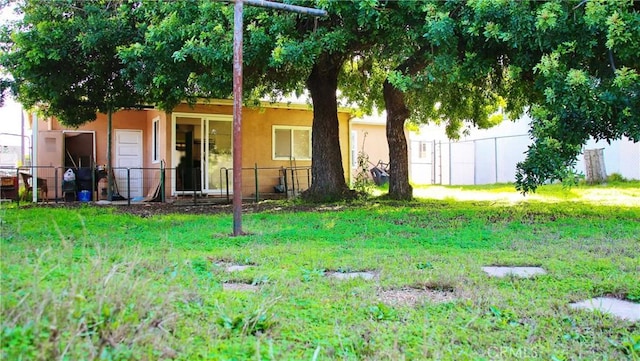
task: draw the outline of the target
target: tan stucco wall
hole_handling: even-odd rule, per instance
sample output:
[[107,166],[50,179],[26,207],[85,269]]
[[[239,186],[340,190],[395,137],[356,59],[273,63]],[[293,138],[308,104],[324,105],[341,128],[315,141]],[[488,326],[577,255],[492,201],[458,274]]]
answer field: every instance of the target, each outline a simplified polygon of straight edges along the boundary
[[[368,155],[371,163],[376,164],[381,160],[385,163],[389,163],[389,150],[386,135],[386,128],[385,124],[374,124],[352,123],[351,126],[351,130],[357,132],[357,138],[356,153],[362,151]],[[354,176],[358,170],[352,167],[352,176]],[[373,164],[369,164],[368,169],[372,168]]]
[[[96,164],[107,164],[107,116],[104,114],[98,114],[95,121],[85,124],[77,128],[70,128],[64,126],[54,119],[40,122],[39,129],[44,130],[66,130],[95,131]],[[112,129],[134,129],[143,131],[143,137],[146,137],[148,132],[147,127],[147,116],[146,111],[126,110],[114,113],[112,117]],[[146,141],[143,145],[145,151],[147,146]]]
[[[312,109],[258,108],[243,108],[242,137],[243,168],[251,168],[256,164],[260,167],[291,167],[291,162],[287,160],[272,160],[272,127],[277,125],[296,126],[312,126],[313,116]],[[349,124],[350,114],[345,112],[338,113],[339,121],[339,131],[341,151],[345,178],[349,183]],[[174,113],[217,114],[233,115],[232,105],[212,105],[198,104],[193,107],[183,104],[174,109]],[[311,161],[297,160],[294,165],[301,167],[311,166]],[[273,184],[264,184],[260,191],[268,191],[273,188]]]

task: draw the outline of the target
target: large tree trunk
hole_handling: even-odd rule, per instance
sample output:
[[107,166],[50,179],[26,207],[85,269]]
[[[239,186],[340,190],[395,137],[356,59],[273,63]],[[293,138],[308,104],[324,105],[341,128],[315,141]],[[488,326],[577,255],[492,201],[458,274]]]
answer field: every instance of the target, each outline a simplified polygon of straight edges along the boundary
[[412,188],[409,183],[408,160],[408,153],[406,137],[404,131],[404,124],[409,115],[409,111],[404,101],[404,94],[386,80],[383,87],[383,93],[387,114],[386,131],[389,150],[389,158],[390,162],[389,171],[389,198],[399,200],[408,200],[412,199]]
[[344,175],[339,138],[339,125],[337,113],[338,108],[336,94],[338,82],[338,76],[342,61],[334,55],[323,54],[315,64],[307,81],[307,86],[310,92],[313,104],[312,149],[312,185],[302,196],[306,199],[312,201],[331,201],[349,198],[352,193],[346,184]]

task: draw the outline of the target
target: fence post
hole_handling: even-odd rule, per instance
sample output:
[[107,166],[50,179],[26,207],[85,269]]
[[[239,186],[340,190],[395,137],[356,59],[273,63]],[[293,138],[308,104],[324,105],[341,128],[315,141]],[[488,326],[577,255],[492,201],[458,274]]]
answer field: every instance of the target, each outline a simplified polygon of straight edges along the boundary
[[130,172],[130,168],[127,168],[127,205],[130,206],[131,204],[131,191]]
[[448,164],[449,168],[449,185],[452,185],[452,144],[450,140],[448,144],[449,152],[449,160]]
[[230,201],[229,184],[229,169],[227,168],[225,168],[225,174],[226,192],[226,197],[228,203]]
[[165,203],[166,199],[165,198],[165,174],[164,161],[163,159],[160,163],[160,191],[161,203]]
[[495,183],[498,183],[498,154],[497,149],[498,151],[497,142],[497,137],[494,137],[494,163],[495,179]]
[[287,177],[287,172],[286,168],[283,168],[282,170],[284,178],[285,196],[286,194],[287,200],[289,197],[289,191]]
[[197,198],[196,191],[196,170],[194,167],[192,170],[192,175],[191,184],[193,191],[193,204],[196,205],[197,203],[197,201],[196,196]]
[[295,177],[294,170],[295,169],[291,168],[292,188],[292,197],[295,197],[296,192],[295,185]]
[[[16,168],[16,179],[18,180],[17,184],[16,195],[16,199],[17,207],[19,207],[20,203],[20,167]],[[26,190],[26,187],[25,188]],[[26,195],[26,192],[25,193]]]
[[259,190],[258,172],[258,168],[257,163],[254,163],[254,168],[255,186],[255,201],[258,202],[259,202]]
[[441,139],[438,143],[438,150],[439,150],[438,155],[438,159],[439,177],[439,185],[442,185],[442,177],[443,179],[442,170],[442,142]]
[[432,180],[431,184],[436,184],[436,141],[434,138],[432,146]]
[[54,167],[54,189],[55,187],[54,193],[55,203],[58,203],[58,186],[59,188],[58,169],[60,169],[56,167],[55,169]]

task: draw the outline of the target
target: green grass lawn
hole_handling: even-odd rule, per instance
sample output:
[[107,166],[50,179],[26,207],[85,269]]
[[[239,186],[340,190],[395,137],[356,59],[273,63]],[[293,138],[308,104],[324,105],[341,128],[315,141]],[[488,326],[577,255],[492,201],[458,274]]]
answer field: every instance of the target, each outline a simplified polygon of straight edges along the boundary
[[[534,200],[514,203],[510,200],[453,200],[454,195],[405,203],[370,201],[347,205],[332,205],[312,211],[295,213],[281,210],[243,215],[243,228],[249,235],[231,238],[231,215],[170,215],[142,218],[110,209],[87,206],[73,209],[1,206],[1,332],[2,360],[77,360],[81,359],[134,360],[176,359],[183,360],[408,360],[431,359],[456,360],[638,360],[640,356],[640,325],[595,312],[572,310],[568,303],[606,294],[640,303],[640,206],[635,188],[607,188],[627,193],[627,203],[589,202],[578,187],[570,191],[576,194],[564,198],[552,190],[546,201],[543,189]],[[544,267],[548,273],[532,279],[487,277],[480,268],[486,265],[531,265]],[[332,272],[373,271],[377,278],[340,280],[327,276]],[[390,297],[409,290],[427,291],[424,298],[412,303]],[[496,188],[440,187],[455,195],[466,192],[499,193]],[[258,291],[222,291],[225,283],[252,283]],[[223,264],[252,265],[246,271],[226,272]],[[597,187],[583,188],[587,194]]]

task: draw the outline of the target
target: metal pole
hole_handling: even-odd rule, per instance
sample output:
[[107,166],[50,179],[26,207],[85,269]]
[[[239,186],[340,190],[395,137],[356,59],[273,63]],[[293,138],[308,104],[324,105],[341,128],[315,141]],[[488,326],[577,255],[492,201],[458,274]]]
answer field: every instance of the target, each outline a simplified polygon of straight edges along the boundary
[[58,171],[59,168],[55,167],[57,168],[54,168],[54,180],[55,192],[54,190],[55,203],[58,203],[58,190],[59,186]]
[[277,2],[261,0],[243,0],[247,5],[266,8],[270,8],[279,10],[283,10],[297,13],[321,17],[327,16],[327,11],[318,9],[304,7],[300,6],[285,4]]
[[130,168],[127,168],[127,205],[130,206],[131,204],[131,175]]
[[241,214],[242,212],[242,139],[241,134],[242,112],[242,100],[243,64],[242,60],[243,54],[243,2],[253,6],[284,10],[288,11],[317,16],[326,16],[328,12],[321,10],[263,0],[235,0],[234,5],[234,24],[233,65],[233,235],[237,236],[242,234]]
[[241,195],[242,189],[242,180],[241,176],[242,162],[242,148],[241,125],[242,120],[243,68],[242,60],[243,54],[243,0],[236,0],[234,6],[234,18],[233,71],[233,235],[238,236],[242,234],[241,214],[242,210],[242,199]]
[[259,192],[258,173],[258,168],[257,163],[254,163],[254,170],[255,188],[255,201],[258,202],[259,202]]
[[439,151],[438,156],[439,177],[439,185],[442,185],[442,177],[443,179],[442,170],[442,146],[441,141],[439,141],[438,146]]
[[[16,185],[15,194],[15,198],[17,207],[21,206],[20,205],[20,189],[19,185],[20,175],[20,169],[18,166],[16,169],[16,176],[17,182],[14,182],[15,187]],[[26,190],[26,186],[25,184],[25,188]]]
[[432,180],[431,184],[436,184],[436,140],[434,139],[432,143]]
[[287,170],[288,169],[284,168],[282,170],[284,177],[284,181],[285,193],[287,200],[289,197],[289,190],[287,176]]
[[166,199],[165,198],[165,162],[163,159],[160,164],[160,190],[161,194],[160,195],[161,199],[161,203],[165,203]]
[[226,199],[228,203],[230,198],[229,187],[229,179],[228,172],[229,174],[229,169],[225,168],[225,173],[226,191]]
[[449,185],[452,185],[452,144],[450,140],[448,144],[449,152],[449,174]]
[[291,180],[292,190],[292,197],[295,197],[296,193],[296,189],[295,185],[296,179],[294,172],[294,168],[291,168],[291,176],[292,182]]

